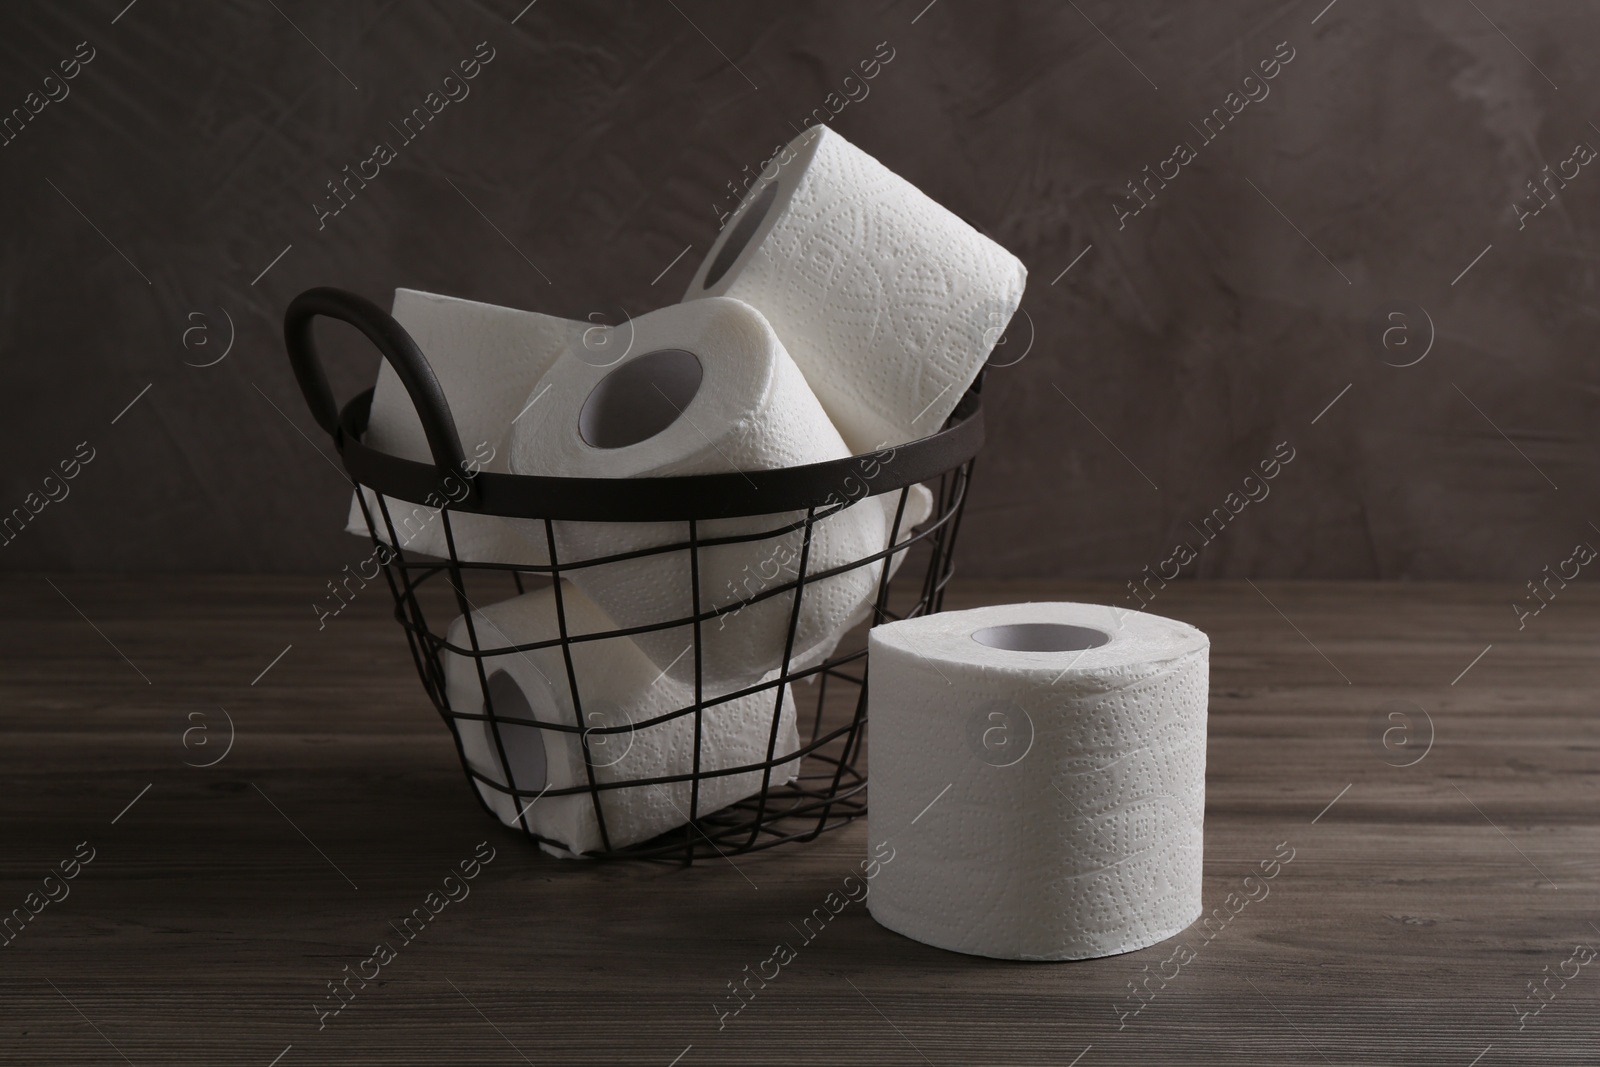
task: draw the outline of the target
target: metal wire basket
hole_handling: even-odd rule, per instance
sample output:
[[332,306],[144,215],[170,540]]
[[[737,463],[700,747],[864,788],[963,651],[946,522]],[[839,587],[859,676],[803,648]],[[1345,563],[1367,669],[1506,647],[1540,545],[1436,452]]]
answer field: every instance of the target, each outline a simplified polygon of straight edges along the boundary
[[[878,568],[869,624],[940,611],[976,454],[985,437],[977,384],[938,434],[877,453],[792,468],[660,478],[604,479],[534,477],[471,470],[438,379],[415,343],[391,316],[359,295],[318,287],[295,297],[285,313],[285,343],[298,383],[317,424],[329,434],[353,483],[422,684],[452,734],[464,770],[486,812],[497,795],[507,797],[517,810],[516,827],[550,851],[574,854],[565,844],[534,830],[527,812],[544,797],[587,794],[598,822],[600,847],[580,853],[591,858],[695,859],[736,854],[816,837],[866,814],[865,734],[867,699],[865,625],[859,626],[819,663],[796,661],[795,628],[808,587],[852,568]],[[693,699],[646,723],[594,725],[584,712],[583,681],[572,669],[573,653],[582,642],[635,636],[668,627],[688,627],[694,648]],[[392,366],[416,408],[434,463],[412,462],[362,445],[374,390],[365,390],[338,410],[316,349],[312,326],[321,315],[359,328]],[[648,626],[570,633],[562,577],[655,552],[688,554],[691,613]],[[792,600],[781,660],[767,676],[731,692],[709,692],[701,670],[702,631],[752,604],[781,596]],[[713,546],[799,534],[796,573],[730,602],[703,607],[699,577],[703,553]],[[497,703],[485,660],[557,648],[565,665],[573,721],[530,720]],[[675,719],[693,723],[693,752],[677,773],[607,780],[594,753],[615,735]],[[542,585],[553,589],[559,635],[543,643],[484,645],[482,627],[466,626],[467,641],[449,641],[450,625],[486,605]],[[710,709],[755,693],[770,699],[770,737],[764,758],[712,770],[702,766],[703,720]],[[503,739],[510,723],[578,737],[588,780],[562,789],[519,783]],[[617,845],[607,828],[606,791],[688,783],[683,824],[649,840]],[[814,527],[847,507],[881,506],[893,519],[883,550],[814,574],[807,571]],[[548,564],[472,562],[458,558],[455,524],[466,514],[525,520],[547,540]],[[622,556],[560,559],[556,525],[573,520],[609,523],[682,523],[683,539]],[[422,556],[401,546],[390,500],[437,505],[448,555]],[[482,714],[453,708],[446,687],[446,660],[454,655],[476,665]],[[722,810],[706,811],[702,795],[713,777],[759,774],[760,788]],[[463,733],[478,729],[491,738],[503,774],[486,773],[469,759]],[[771,527],[738,536],[708,538],[703,525],[713,520],[770,515]],[[933,512],[916,530],[901,531],[912,486],[935,486]],[[777,752],[778,721],[789,699],[799,721],[799,754]]]

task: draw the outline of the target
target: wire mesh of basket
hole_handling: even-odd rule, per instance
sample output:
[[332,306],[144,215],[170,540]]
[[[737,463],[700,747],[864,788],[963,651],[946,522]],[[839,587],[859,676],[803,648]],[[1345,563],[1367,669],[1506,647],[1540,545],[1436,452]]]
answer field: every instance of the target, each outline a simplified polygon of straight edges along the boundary
[[[866,814],[867,628],[876,623],[939,611],[953,568],[954,546],[984,429],[977,385],[965,396],[945,428],[929,437],[872,453],[800,467],[659,478],[605,479],[520,476],[480,470],[466,459],[446,399],[426,359],[402,327],[376,305],[340,289],[318,288],[298,295],[285,314],[286,349],[308,405],[319,426],[330,434],[353,485],[424,689],[451,732],[463,770],[485,810],[553,852],[587,857],[678,860],[728,856],[816,837]],[[415,406],[435,462],[404,460],[362,445],[372,398],[371,388],[337,408],[311,330],[319,315],[359,328],[392,366]],[[660,631],[684,635],[684,661],[673,704],[641,719],[596,704],[592,680],[574,665],[620,639],[641,640]],[[574,626],[575,599],[585,573],[666,559],[688,577],[683,613],[629,627]],[[710,677],[703,668],[709,639],[755,606],[787,615],[757,678]],[[796,647],[806,595],[855,572],[872,577],[872,596],[836,644]],[[888,533],[878,550],[818,568],[811,553],[822,525],[854,508],[882,507]],[[465,516],[493,516],[517,524],[534,548],[531,561],[483,562],[456,551]],[[592,556],[571,551],[561,533],[567,523],[647,523],[682,531],[628,551]],[[541,718],[510,697],[497,668],[511,657],[537,657],[559,675],[560,711]],[[518,642],[484,621],[486,607],[541,590],[553,609],[548,639]],[[731,549],[775,564],[734,596],[708,594],[701,577],[709,553]],[[711,758],[710,729],[733,709],[755,709],[766,742],[733,763]],[[569,745],[582,769],[568,785],[528,774],[516,751],[532,729],[548,751]],[[634,800],[671,805],[673,827],[642,841],[619,833],[618,806]],[[689,749],[652,775],[618,773],[632,747],[671,735]],[[577,812],[595,832],[581,851],[539,829],[539,804]],[[419,514],[443,532],[443,556],[408,551],[408,526]],[[913,529],[907,521],[915,486],[932,489],[932,508]],[[798,744],[783,744],[780,726],[792,729]]]

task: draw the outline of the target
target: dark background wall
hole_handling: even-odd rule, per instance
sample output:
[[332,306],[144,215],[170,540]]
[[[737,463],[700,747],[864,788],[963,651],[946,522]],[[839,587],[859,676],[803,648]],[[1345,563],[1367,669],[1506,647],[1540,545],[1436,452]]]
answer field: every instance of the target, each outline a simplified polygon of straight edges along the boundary
[[[1188,569],[1203,576],[1531,577],[1597,531],[1596,220],[1600,167],[1584,167],[1520,228],[1513,201],[1535,206],[1524,183],[1600,140],[1592,62],[1574,49],[1600,35],[1600,10],[1573,2],[1245,0],[1224,3],[917,0],[864,4],[473,2],[8,3],[0,13],[0,111],[10,112],[85,40],[95,57],[0,153],[1,511],[9,511],[85,441],[95,457],[0,555],[6,569],[336,569],[360,547],[340,531],[348,492],[295,390],[280,344],[280,313],[297,291],[331,283],[380,299],[404,285],[571,316],[636,314],[677,299],[715,233],[728,189],[883,46],[894,56],[832,122],[839,131],[1014,251],[1030,268],[1029,292],[986,391],[991,433],[962,544],[967,573],[1128,577],[1157,564],[1285,440],[1295,457]],[[495,57],[456,101],[321,230],[312,205],[461,61],[486,40]],[[1213,142],[1193,129],[1265,59],[1294,55]],[[1197,156],[1135,217],[1126,185],[1187,141]],[[342,338],[331,354],[341,396],[371,382],[377,357]],[[1383,347],[1370,325],[1398,300],[1411,301]]]

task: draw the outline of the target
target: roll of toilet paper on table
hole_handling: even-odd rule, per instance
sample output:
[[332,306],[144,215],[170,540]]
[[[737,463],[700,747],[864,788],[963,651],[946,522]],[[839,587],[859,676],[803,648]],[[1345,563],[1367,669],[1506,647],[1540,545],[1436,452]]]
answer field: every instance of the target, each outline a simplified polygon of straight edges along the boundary
[[1200,915],[1209,639],[1193,626],[1152,615],[1074,603],[1031,603],[936,614],[876,627],[869,638],[870,836],[893,847],[867,902],[874,919],[890,929],[937,947],[998,958],[1061,960],[1108,955],[1152,945],[1188,927]]
[[[738,299],[716,298],[670,306],[632,320],[626,358],[604,367],[573,357],[559,359],[535,387],[533,400],[511,435],[511,470],[518,475],[619,478],[725,473],[795,466],[848,457],[848,449],[764,317]],[[690,552],[680,549],[565,571],[620,627],[645,626],[693,615]],[[701,624],[701,677],[724,693],[781,665],[795,593],[778,592]],[[698,549],[700,610],[731,606],[793,580],[798,572],[804,532],[799,528],[765,538]],[[805,585],[791,656],[797,660],[839,633],[847,619],[876,593],[881,559]],[[808,576],[870,556],[886,548],[887,524],[882,501],[864,497],[814,523],[805,566]],[[688,522],[614,523],[561,521],[554,525],[561,564],[688,542]],[[694,681],[693,628],[683,624],[634,636],[639,647],[676,681]],[[804,511],[698,522],[699,541],[781,529],[804,519]],[[526,524],[530,543],[546,545],[543,523]]]
[[767,317],[853,452],[857,454],[923,437],[939,430],[978,373],[1021,301],[1027,271],[1018,259],[828,127],[815,127],[800,135],[778,156],[775,175],[764,173],[717,237],[684,297],[731,296],[748,302]]
[[[487,472],[508,473],[507,434],[536,380],[564,353],[582,350],[588,324],[540,314],[406,289],[395,290],[392,315],[416,343],[434,371],[448,404],[466,457]],[[412,400],[387,359],[381,363],[363,443],[372,448],[413,461],[433,463],[433,457]],[[539,564],[539,553],[504,519],[487,515],[452,513],[450,523],[460,561]],[[382,518],[377,493],[361,489],[383,541],[407,550],[443,557],[449,555],[444,523],[435,509],[389,497],[393,536]],[[359,498],[352,497],[346,532],[367,536],[368,527]]]
[[[695,718],[692,714],[618,733],[589,733],[587,758],[582,734],[527,725],[534,721],[595,729],[639,723],[694,704],[693,688],[667,678],[625,637],[571,643],[572,665],[584,718],[579,724],[561,646],[483,656],[481,679],[476,658],[445,651],[446,696],[457,714],[485,715],[485,685],[497,723],[466,718],[456,722],[466,760],[476,771],[519,792],[512,795],[475,781],[479,793],[502,823],[519,828],[522,811],[532,831],[561,842],[570,852],[543,844],[552,855],[566,856],[603,847],[599,824],[589,792],[539,797],[539,791],[588,785],[588,762],[598,784],[689,773],[695,769]],[[799,747],[794,701],[786,685],[774,741],[773,726],[779,690],[768,689],[703,709],[699,769],[703,772],[764,763],[771,744],[774,761],[794,754]],[[643,841],[687,822],[691,805],[690,781],[601,790],[607,838],[612,849]],[[478,648],[487,652],[559,638],[554,588],[546,588],[476,610],[471,618]],[[700,816],[716,811],[761,790],[764,771],[756,770],[702,779],[696,804]],[[569,634],[600,633],[616,627],[576,586],[562,584],[562,604]],[[450,627],[447,639],[456,648],[473,648],[465,616]],[[780,763],[770,774],[771,785],[793,780],[799,760]]]

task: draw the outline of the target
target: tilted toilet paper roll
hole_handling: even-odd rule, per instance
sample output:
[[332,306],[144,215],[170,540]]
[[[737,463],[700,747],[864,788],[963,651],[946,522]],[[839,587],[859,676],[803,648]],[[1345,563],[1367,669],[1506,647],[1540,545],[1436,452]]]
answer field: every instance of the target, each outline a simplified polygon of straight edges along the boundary
[[1027,271],[1018,259],[831,129],[818,126],[803,132],[778,156],[776,175],[764,174],[717,237],[684,297],[730,296],[749,302],[767,317],[854,454],[925,437],[939,430],[976,376],[1021,301]]
[[[449,404],[465,456],[487,472],[508,473],[507,434],[535,382],[564,352],[581,351],[589,324],[408,289],[396,289],[391,314],[410,335],[431,365]],[[410,396],[387,360],[381,362],[363,444],[408,460],[431,463],[433,458]],[[539,556],[507,521],[494,516],[456,513],[450,519],[460,561],[539,564]],[[392,539],[383,521],[374,492],[362,489],[383,541],[398,540],[400,549],[444,557],[449,553],[443,522],[435,509],[390,497],[389,508],[396,534]],[[353,495],[346,530],[365,537],[369,530],[359,501]]]
[[[892,491],[877,498],[882,502],[888,527],[893,527],[899,511],[898,529],[896,533],[896,545],[904,545],[916,532],[915,528],[930,518],[934,504],[934,493],[924,484],[912,484],[907,490],[904,509],[900,510],[899,493]],[[904,548],[890,556],[890,579],[894,577],[910,549]]]
[[[572,643],[572,665],[586,722],[577,721],[561,646],[484,657],[481,664],[498,725],[482,720],[458,720],[463,751],[471,767],[493,780],[531,794],[522,800],[475,781],[479,793],[502,822],[515,827],[524,808],[530,828],[579,852],[601,849],[603,839],[590,794],[534,797],[540,790],[588,785],[583,734],[517,724],[536,720],[599,729],[643,722],[694,703],[693,689],[663,676],[626,637]],[[625,732],[586,735],[596,782],[602,783],[689,773],[695,769],[695,717],[688,715]],[[713,771],[767,761],[778,690],[767,690],[703,709],[699,769]],[[601,792],[610,847],[616,848],[646,840],[688,821],[691,782],[681,781],[607,790]],[[554,588],[545,588],[473,612],[478,648],[489,650],[558,639]],[[485,715],[482,683],[473,657],[443,652],[449,708],[460,714]],[[757,770],[702,779],[697,810],[706,815],[760,791],[764,772]],[[578,588],[564,583],[561,596],[569,634],[590,634],[616,627]],[[772,759],[779,760],[799,750],[795,707],[786,685]],[[451,625],[447,639],[456,648],[472,648],[465,616]],[[771,773],[771,785],[793,780],[799,759],[779,764]],[[571,854],[541,843],[553,856]]]
[[[602,368],[579,359],[563,358],[535,385],[532,402],[511,436],[511,470],[520,475],[621,478],[719,473],[795,466],[848,457],[846,446],[763,316],[739,300],[714,298],[664,308],[632,320],[627,357]],[[566,575],[623,628],[661,623],[693,614],[690,553],[683,549],[567,571]],[[701,625],[701,679],[726,692],[781,665],[794,594],[787,590]],[[727,606],[795,579],[805,533],[797,528],[775,536],[699,549],[700,610]],[[841,624],[874,595],[882,564],[878,561],[805,585],[792,655],[797,659],[841,632]],[[806,567],[808,575],[850,563],[886,548],[887,527],[881,502],[865,498],[814,523]],[[562,521],[554,525],[561,564],[688,541],[687,522],[613,523]],[[637,645],[674,679],[693,682],[692,626],[682,625],[635,635]],[[700,541],[774,530],[805,519],[804,512],[698,522]],[[526,536],[534,546],[547,545],[544,523],[527,523]]]
[[[821,642],[811,647],[809,651],[792,656],[790,664],[790,674],[804,674],[802,681],[814,685],[822,676],[823,672],[807,673],[833,655],[850,631],[874,618],[876,603],[876,589]],[[915,534],[913,527],[927,519],[932,510],[934,496],[926,486],[915,484],[910,487],[895,544],[903,545]],[[898,492],[893,492],[872,498],[865,506],[880,504],[885,510],[886,522],[892,525],[898,505]],[[911,549],[903,546],[889,558],[890,564],[889,579],[893,579]]]
[[867,903],[875,919],[892,930],[937,947],[1006,959],[1078,959],[1130,951],[1169,938],[1199,918],[1201,894],[1209,639],[1193,626],[1160,617],[1083,604],[1035,602],[937,614],[876,627],[869,637],[870,827],[871,840],[889,840],[898,853],[877,881]]
[[[796,672],[806,670],[819,664],[831,656],[848,632],[874,618],[876,592],[872,597],[862,603],[835,631],[827,640],[813,647],[809,653],[796,658],[790,669]],[[927,520],[932,511],[934,500],[933,492],[924,485],[914,484],[908,490],[904,511],[901,515],[896,540],[896,545],[905,545],[915,533],[914,527]],[[885,511],[887,523],[892,527],[898,507],[899,492],[889,492],[873,499],[881,503]],[[890,563],[889,578],[891,582],[907,558],[911,548],[905,546],[889,557]],[[804,680],[814,683],[819,676],[814,674]]]

